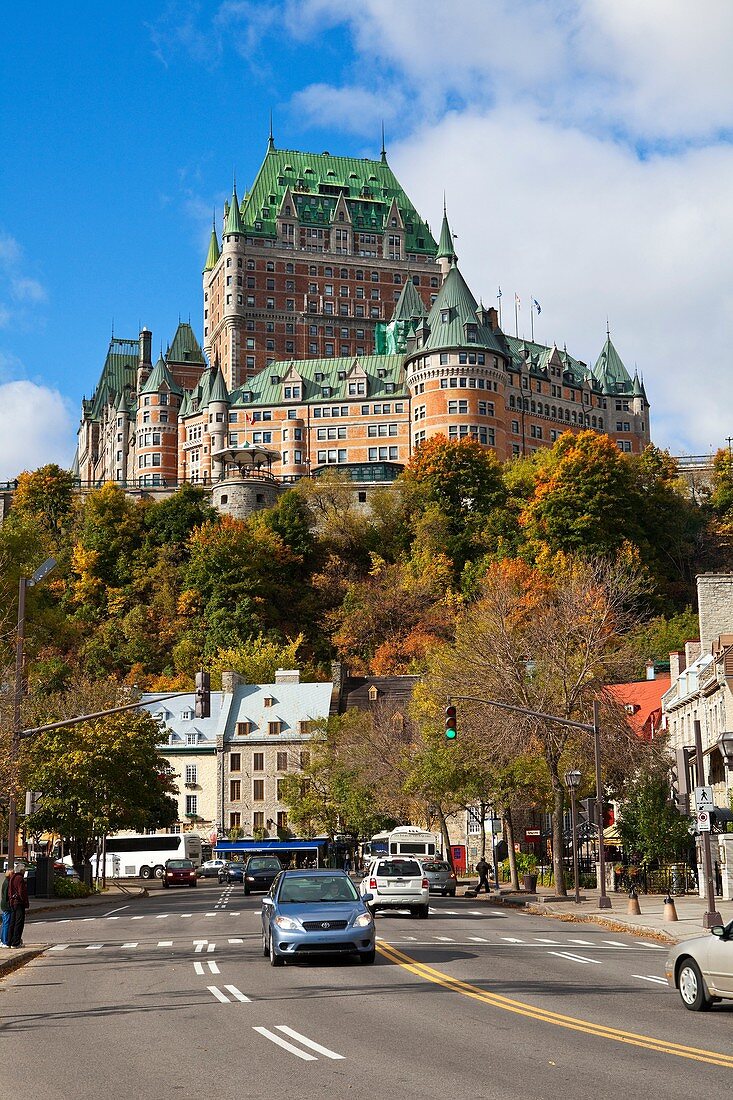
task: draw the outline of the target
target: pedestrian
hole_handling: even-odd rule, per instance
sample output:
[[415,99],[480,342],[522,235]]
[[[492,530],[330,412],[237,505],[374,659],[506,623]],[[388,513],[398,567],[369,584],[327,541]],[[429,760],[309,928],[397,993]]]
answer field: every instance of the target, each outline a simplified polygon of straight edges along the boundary
[[478,862],[475,867],[476,872],[479,874],[479,882],[476,889],[477,896],[483,886],[488,894],[490,891],[490,885],[488,879],[488,875],[490,867],[486,860],[482,857]]
[[5,948],[10,948],[9,934],[8,936],[11,916],[11,909],[8,894],[9,882],[13,872],[9,866],[3,876],[0,894],[0,910],[2,917],[0,928],[0,947]]
[[351,863],[349,854],[347,853],[344,859],[343,868],[344,872],[349,875],[351,871]]
[[8,899],[11,909],[11,914],[8,935],[8,943],[11,948],[18,948],[24,946],[22,939],[26,911],[29,907],[27,887],[25,879],[25,864],[17,864],[8,881]]

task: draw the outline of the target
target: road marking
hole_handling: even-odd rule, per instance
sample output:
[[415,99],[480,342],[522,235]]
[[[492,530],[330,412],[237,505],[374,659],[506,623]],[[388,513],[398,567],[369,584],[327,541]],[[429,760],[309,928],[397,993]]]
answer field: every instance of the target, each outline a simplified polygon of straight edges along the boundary
[[437,936],[434,938],[438,941],[443,942],[454,943],[455,941],[452,937]]
[[73,918],[61,918],[63,919],[59,919],[56,923],[70,923],[72,919]]
[[245,995],[236,987],[232,985],[226,985],[224,988],[228,991],[234,996],[236,1000],[242,1003],[251,1003],[249,998]]
[[123,949],[126,948],[135,948],[138,946],[138,942],[129,942],[121,945]]
[[105,944],[93,944],[87,946],[86,950],[101,950],[104,945]]
[[172,947],[173,945],[173,941],[159,941],[157,945],[159,947]]
[[67,944],[56,944],[49,949],[52,951],[61,951],[65,950],[70,946]]
[[209,969],[211,973],[217,974],[221,973],[216,962],[210,959],[208,962]]
[[207,948],[207,952],[210,953],[214,952],[216,945],[215,943],[208,943]]
[[[91,917],[89,918],[82,918],[82,922],[88,922],[96,920],[96,918],[95,917]],[[141,919],[143,918],[138,918]]]
[[238,917],[241,915],[239,911],[231,911],[230,914],[230,916],[234,917]]
[[691,1047],[635,1032],[631,1032],[558,1013],[490,992],[452,977],[446,973],[420,963],[391,945],[381,944],[378,949],[387,959],[426,981],[439,985],[449,990],[506,1011],[560,1027],[613,1041],[699,1062],[733,1069],[733,1055],[702,1048]]
[[134,916],[130,919],[133,920],[142,920],[143,918],[143,916]]
[[540,943],[540,944],[556,946],[560,946],[560,942],[551,939],[541,938],[536,937],[536,942]]
[[303,1060],[317,1060],[315,1056],[294,1046],[278,1035],[263,1027],[253,1027],[254,1030],[272,1042],[300,1058]]
[[241,944],[244,942],[243,939],[239,938],[232,938],[228,939],[228,944]]
[[203,976],[204,972],[203,965],[200,961],[194,961],[194,970],[197,975]]
[[664,986],[668,986],[667,980],[659,977],[646,975],[634,974],[631,976],[639,979],[653,983],[657,983]]
[[194,941],[195,947],[195,952],[198,953],[202,952],[205,945],[207,941]]
[[212,917],[218,915],[218,913],[214,911],[212,912],[207,912],[203,915],[206,917]]
[[655,943],[651,943],[644,940],[637,939],[636,942],[646,947],[657,950],[667,950],[667,948],[661,945]]
[[337,1053],[311,1040],[287,1026],[283,1025],[276,1025],[277,1030],[285,1034],[313,1050],[324,1055],[324,1056],[333,1060],[343,1060],[344,1056]]
[[470,936],[469,939],[474,942],[482,943],[486,943],[491,942],[481,937]]
[[592,942],[581,939],[570,939],[569,942],[579,945],[586,946],[593,946]]
[[156,915],[156,919],[164,919],[168,917],[169,916],[168,912],[163,914],[158,914]]
[[[194,961],[194,968],[196,975],[204,975],[204,968],[203,963],[199,961]],[[208,963],[209,971],[214,974],[219,974],[220,971],[216,962],[209,960]]]
[[215,986],[208,986],[209,991],[222,1003],[231,1003],[229,998],[223,993]]
[[592,959],[571,953],[572,952],[549,952],[549,954],[572,961],[584,964],[594,964],[601,965],[600,960]]
[[117,920],[120,918],[116,916],[109,916],[105,918],[109,920]]
[[177,915],[180,916],[178,917],[185,918],[191,917],[194,915],[191,913],[181,913]]
[[622,948],[628,948],[631,946],[628,944],[619,942],[619,941],[604,940],[603,942],[609,945]]
[[515,944],[522,944],[524,941],[520,939],[509,937],[503,936],[505,937],[500,937],[507,942]]

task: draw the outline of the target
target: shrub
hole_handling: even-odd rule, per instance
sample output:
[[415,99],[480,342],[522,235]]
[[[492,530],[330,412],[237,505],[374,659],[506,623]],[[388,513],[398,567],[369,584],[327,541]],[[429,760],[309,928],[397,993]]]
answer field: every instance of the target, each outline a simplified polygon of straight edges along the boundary
[[90,896],[93,891],[85,884],[73,878],[59,876],[54,879],[54,892],[55,896],[65,898],[81,898]]

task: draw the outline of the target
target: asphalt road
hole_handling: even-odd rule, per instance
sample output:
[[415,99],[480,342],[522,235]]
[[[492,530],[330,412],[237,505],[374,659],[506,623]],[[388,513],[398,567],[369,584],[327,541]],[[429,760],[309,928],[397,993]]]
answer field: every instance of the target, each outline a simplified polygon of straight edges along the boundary
[[209,879],[195,890],[154,888],[150,897],[109,909],[66,910],[29,920],[24,941],[50,944],[46,953],[0,983],[0,1043],[4,1094],[32,1097],[42,1089],[63,1100],[172,1097],[182,1093],[225,1098],[380,1098],[472,1097],[532,1100],[543,1098],[677,1098],[727,1094],[731,1085],[733,1005],[719,1005],[707,1014],[689,1014],[663,980],[664,947],[590,925],[573,925],[462,899],[434,899],[428,922],[400,914],[377,916],[380,952],[373,967],[342,959],[308,961],[275,969],[262,957],[258,897],[243,898],[241,886],[221,886]]

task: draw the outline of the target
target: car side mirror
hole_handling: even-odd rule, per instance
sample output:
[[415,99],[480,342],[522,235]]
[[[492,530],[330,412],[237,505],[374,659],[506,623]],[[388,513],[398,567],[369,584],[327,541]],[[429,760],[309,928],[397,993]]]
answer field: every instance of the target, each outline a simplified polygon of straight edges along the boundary
[[365,903],[367,903],[373,900],[373,894],[371,893],[367,893],[361,896],[361,900]]
[[719,925],[713,926],[710,930],[712,935],[716,936],[723,939],[727,939],[727,931],[726,926]]

